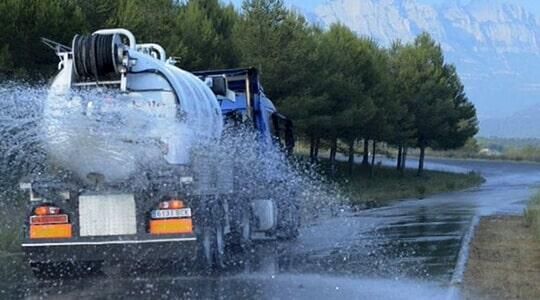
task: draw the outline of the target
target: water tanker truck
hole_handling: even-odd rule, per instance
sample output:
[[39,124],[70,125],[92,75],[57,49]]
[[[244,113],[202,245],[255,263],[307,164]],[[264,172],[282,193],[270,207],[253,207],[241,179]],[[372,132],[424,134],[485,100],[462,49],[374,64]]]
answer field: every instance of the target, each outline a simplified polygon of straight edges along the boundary
[[298,205],[283,205],[283,200],[261,193],[246,192],[251,179],[237,166],[243,155],[242,150],[222,147],[226,132],[236,127],[248,128],[256,133],[256,138],[251,140],[259,149],[275,147],[289,153],[294,145],[291,121],[277,112],[271,101],[264,95],[256,68],[191,72],[176,68],[174,59],[166,57],[164,49],[156,44],[137,44],[134,34],[124,29],[103,29],[88,35],[76,35],[70,47],[53,44],[60,59],[59,72],[53,80],[43,107],[43,146],[47,156],[45,168],[20,184],[29,196],[28,213],[22,246],[33,271],[38,276],[57,276],[69,269],[97,270],[104,261],[155,260],[182,261],[189,264],[196,261],[210,268],[225,266],[229,246],[246,247],[254,240],[296,237],[298,229]]

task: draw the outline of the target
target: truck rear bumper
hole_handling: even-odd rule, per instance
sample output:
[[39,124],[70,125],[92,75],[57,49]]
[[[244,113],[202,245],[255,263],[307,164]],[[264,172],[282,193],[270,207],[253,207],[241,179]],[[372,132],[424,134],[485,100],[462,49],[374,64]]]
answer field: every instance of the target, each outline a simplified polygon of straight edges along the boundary
[[46,241],[28,241],[22,244],[26,257],[29,262],[54,262],[77,261],[110,261],[143,260],[182,259],[191,258],[195,258],[197,253],[197,242],[194,236],[147,239],[118,240],[68,241],[59,242],[55,241],[50,242]]

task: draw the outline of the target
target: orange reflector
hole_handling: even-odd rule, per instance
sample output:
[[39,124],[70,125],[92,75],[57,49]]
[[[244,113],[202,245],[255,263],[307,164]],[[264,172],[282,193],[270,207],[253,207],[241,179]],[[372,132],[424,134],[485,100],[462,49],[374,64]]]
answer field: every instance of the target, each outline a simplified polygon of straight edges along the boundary
[[55,224],[53,225],[30,225],[30,239],[57,239],[72,238],[72,224]]
[[184,234],[193,233],[192,219],[174,219],[152,220],[150,222],[150,233],[155,235],[170,234]]
[[68,223],[68,217],[65,213],[60,215],[43,215],[31,216],[30,219],[30,224],[33,225],[37,225],[58,224],[64,224]]

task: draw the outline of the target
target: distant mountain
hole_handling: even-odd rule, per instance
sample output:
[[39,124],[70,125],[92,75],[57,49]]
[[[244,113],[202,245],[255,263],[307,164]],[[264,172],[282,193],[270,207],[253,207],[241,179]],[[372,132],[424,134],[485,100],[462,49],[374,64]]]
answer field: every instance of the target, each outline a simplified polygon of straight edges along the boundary
[[316,14],[327,24],[339,21],[345,23],[358,33],[373,36],[385,45],[398,38],[407,41],[413,40],[415,36],[423,31],[428,31],[441,42],[446,51],[453,52],[459,52],[466,51],[476,53],[489,52],[502,53],[527,53],[540,54],[540,45],[538,39],[540,33],[536,17],[517,5],[490,0],[475,0],[463,6],[459,1],[451,0],[438,7],[420,4],[413,0],[333,0],[326,3],[316,9]]
[[[372,36],[383,45],[389,45],[393,40],[411,41],[418,34],[424,31],[431,33],[441,44],[449,61],[456,64],[466,87],[468,95],[477,107],[482,126],[489,124],[494,120],[499,120],[540,102],[540,19],[520,6],[496,0],[473,0],[466,4],[462,4],[457,0],[449,0],[438,6],[421,4],[413,0],[328,0],[306,16],[312,22],[327,25],[336,22],[344,23],[359,34]],[[522,127],[523,134],[527,134],[528,127]],[[518,118],[518,114],[511,117]]]
[[481,128],[480,135],[484,137],[520,138],[540,138],[540,123],[539,119],[540,113],[540,105],[537,105],[515,113],[508,117],[500,118],[486,119],[481,122]]

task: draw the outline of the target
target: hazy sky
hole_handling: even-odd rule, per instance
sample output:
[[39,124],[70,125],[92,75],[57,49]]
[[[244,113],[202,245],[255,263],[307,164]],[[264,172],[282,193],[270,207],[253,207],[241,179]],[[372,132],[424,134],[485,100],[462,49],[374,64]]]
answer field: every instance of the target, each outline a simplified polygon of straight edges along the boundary
[[[504,2],[515,3],[520,5],[526,8],[540,17],[540,0],[504,0]],[[327,0],[285,0],[286,3],[308,9],[312,9],[318,5],[325,2]],[[449,1],[457,1],[455,0],[415,0],[421,3],[432,4],[438,4],[443,3]],[[227,1],[232,2],[238,5],[243,1],[241,0],[224,0]],[[470,2],[472,0],[458,0],[464,3]],[[357,1],[363,1],[359,0]],[[491,0],[489,1],[495,1]]]

